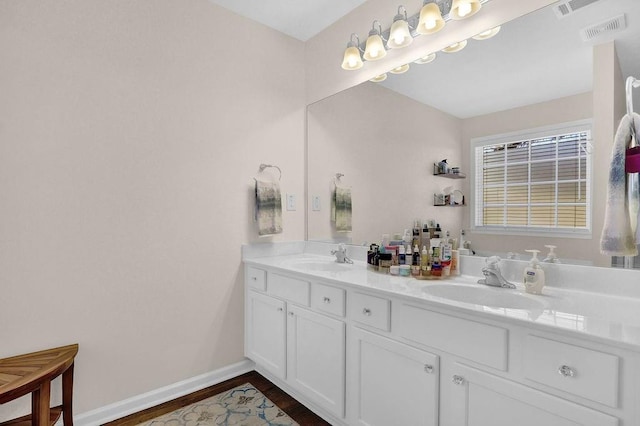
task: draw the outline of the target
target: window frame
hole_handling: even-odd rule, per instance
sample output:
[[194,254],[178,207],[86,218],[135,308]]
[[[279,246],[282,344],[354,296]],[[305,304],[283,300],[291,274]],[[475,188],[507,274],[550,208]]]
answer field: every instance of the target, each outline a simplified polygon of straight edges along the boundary
[[[592,152],[593,126],[592,118],[505,133],[486,136],[471,139],[469,159],[470,169],[470,191],[472,195],[470,199],[470,231],[477,233],[484,234],[507,235],[539,236],[588,239],[592,237],[593,183],[593,156]],[[478,198],[476,160],[476,149],[483,146],[556,136],[573,132],[588,132],[586,143],[587,154],[586,177],[587,204],[586,209],[586,228],[552,228],[526,225],[522,226],[488,225],[476,225],[478,210],[482,205]]]

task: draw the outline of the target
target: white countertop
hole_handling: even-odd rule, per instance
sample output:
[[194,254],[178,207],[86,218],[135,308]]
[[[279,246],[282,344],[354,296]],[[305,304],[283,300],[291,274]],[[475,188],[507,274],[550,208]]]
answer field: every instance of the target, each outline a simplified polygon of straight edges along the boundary
[[[414,278],[389,275],[371,270],[364,261],[356,261],[352,264],[342,264],[330,271],[313,268],[315,263],[325,264],[333,262],[333,257],[299,251],[302,246],[298,244],[291,250],[281,250],[271,257],[264,251],[257,256],[255,250],[244,250],[243,260],[247,264],[302,277],[316,278],[341,286],[372,291],[427,305],[514,323],[539,329],[577,333],[580,337],[615,345],[623,348],[640,351],[640,298],[575,290],[570,285],[566,288],[546,286],[540,296],[526,294],[521,283],[515,290],[490,287],[476,283],[480,276],[463,275],[439,280],[418,280]],[[495,291],[499,299],[504,292],[513,293],[513,297],[521,301],[533,300],[531,308],[521,309],[497,307],[492,302],[470,303],[432,295],[433,289],[429,286],[456,286],[482,293],[487,289],[488,300]]]

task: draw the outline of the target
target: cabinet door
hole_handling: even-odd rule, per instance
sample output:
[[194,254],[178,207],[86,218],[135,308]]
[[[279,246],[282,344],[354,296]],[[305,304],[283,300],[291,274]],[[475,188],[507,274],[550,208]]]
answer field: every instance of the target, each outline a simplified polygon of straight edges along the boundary
[[327,317],[293,305],[288,305],[287,332],[287,370],[288,382],[294,387],[302,392],[319,405],[339,417],[344,417],[345,389],[345,326],[344,322]]
[[455,364],[453,370],[454,374],[450,377],[442,377],[442,401],[441,426],[511,426],[515,425],[522,426],[618,426],[618,419],[595,410],[575,404],[557,397],[463,365]]
[[247,356],[255,362],[279,378],[286,379],[286,323],[285,302],[253,291],[249,291],[247,309],[248,336],[247,343],[248,347]]
[[406,425],[419,426],[434,426],[438,424],[438,392],[439,360],[437,356],[353,327],[350,331],[349,344],[350,348],[349,367],[349,402],[353,407],[353,412],[350,412],[351,424],[371,426]]

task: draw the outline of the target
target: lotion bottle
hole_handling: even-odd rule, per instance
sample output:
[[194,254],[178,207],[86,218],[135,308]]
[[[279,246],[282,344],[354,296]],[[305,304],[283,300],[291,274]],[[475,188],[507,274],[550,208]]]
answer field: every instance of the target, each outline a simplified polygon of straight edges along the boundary
[[544,271],[540,265],[540,262],[537,257],[539,250],[526,250],[526,251],[534,254],[529,264],[524,270],[523,279],[525,290],[527,293],[540,295],[545,284],[545,275]]

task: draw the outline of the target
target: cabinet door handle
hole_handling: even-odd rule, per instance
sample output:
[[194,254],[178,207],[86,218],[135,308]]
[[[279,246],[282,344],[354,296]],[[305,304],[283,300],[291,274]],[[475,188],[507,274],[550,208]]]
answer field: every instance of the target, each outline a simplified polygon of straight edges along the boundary
[[325,304],[327,304],[331,303],[331,299],[328,297],[324,297],[323,300]]
[[282,312],[283,310],[283,308],[282,307],[278,307],[277,310],[277,311]]
[[364,315],[369,316],[371,315],[371,310],[368,308],[364,308],[362,312]]
[[433,366],[429,364],[425,364],[424,369],[425,372],[429,374],[432,374],[434,370],[434,368]]
[[253,276],[250,278],[254,281],[257,281],[257,277]]
[[294,313],[291,311],[289,311],[288,314],[290,316],[294,316]]
[[464,377],[458,375],[454,375],[452,378],[452,382],[457,385],[462,385],[466,382],[465,381]]
[[559,366],[558,373],[564,377],[574,377],[576,374],[575,370],[574,370],[570,367],[566,365]]

